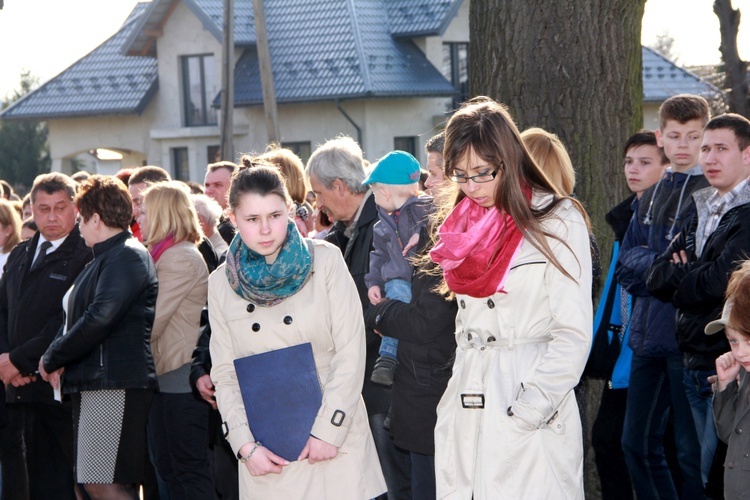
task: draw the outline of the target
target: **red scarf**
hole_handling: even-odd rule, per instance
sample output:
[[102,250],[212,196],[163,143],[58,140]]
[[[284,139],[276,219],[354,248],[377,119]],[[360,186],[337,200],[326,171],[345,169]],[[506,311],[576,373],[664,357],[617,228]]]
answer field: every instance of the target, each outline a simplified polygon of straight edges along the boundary
[[456,205],[439,229],[439,240],[430,253],[431,258],[443,268],[446,283],[452,292],[478,298],[487,297],[499,292],[504,293],[503,285],[509,268],[523,241],[523,236],[510,216],[501,214],[496,207],[484,208],[467,197]]
[[175,245],[176,243],[174,235],[170,235],[161,241],[153,245],[149,250],[154,261],[157,262],[163,253],[167,250]]

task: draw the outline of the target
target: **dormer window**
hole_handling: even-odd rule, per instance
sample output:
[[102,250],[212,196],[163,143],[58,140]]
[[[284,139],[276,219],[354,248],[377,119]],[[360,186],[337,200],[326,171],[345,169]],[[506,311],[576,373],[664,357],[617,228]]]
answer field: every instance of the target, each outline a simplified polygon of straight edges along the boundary
[[183,107],[185,126],[197,126],[214,125],[218,124],[217,109],[212,107],[212,103],[219,91],[219,86],[213,54],[182,56],[181,60]]

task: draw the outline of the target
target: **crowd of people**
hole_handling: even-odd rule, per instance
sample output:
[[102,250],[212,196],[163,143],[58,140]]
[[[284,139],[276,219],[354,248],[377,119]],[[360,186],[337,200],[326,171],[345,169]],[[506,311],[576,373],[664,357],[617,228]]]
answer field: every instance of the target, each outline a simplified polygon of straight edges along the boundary
[[[1,499],[265,499],[272,498],[411,499],[584,498],[584,440],[580,395],[583,377],[606,379],[591,436],[604,499],[740,498],[750,478],[743,428],[750,399],[750,277],[750,237],[750,121],[733,113],[712,118],[704,98],[679,94],[661,105],[659,131],[638,131],[623,147],[624,172],[631,194],[606,216],[616,240],[601,297],[593,297],[601,271],[599,251],[584,204],[574,196],[576,171],[560,138],[538,127],[520,132],[505,106],[482,96],[466,102],[449,118],[444,131],[427,141],[425,168],[408,152],[394,151],[369,164],[357,142],[343,135],[318,146],[305,165],[293,152],[279,147],[207,165],[204,185],[176,181],[158,165],[124,169],[113,176],[40,174],[23,200],[1,181],[0,218],[0,433]],[[304,377],[298,365],[266,365],[261,377],[248,380],[237,363],[301,346],[311,351],[316,401],[306,410],[302,441],[291,457],[255,418],[279,402],[249,399],[249,387],[275,377]]]

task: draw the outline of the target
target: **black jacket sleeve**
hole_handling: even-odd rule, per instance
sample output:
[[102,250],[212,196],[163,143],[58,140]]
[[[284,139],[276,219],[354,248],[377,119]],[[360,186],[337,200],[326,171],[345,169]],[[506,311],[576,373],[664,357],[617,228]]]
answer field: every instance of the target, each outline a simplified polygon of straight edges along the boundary
[[[696,229],[692,223],[682,231],[669,246],[666,251],[657,257],[649,268],[647,275],[646,285],[650,294],[664,302],[672,302],[674,294],[690,268],[695,265],[695,255],[693,249],[688,249],[686,243],[686,236]],[[689,262],[686,264],[676,264],[672,262],[673,254],[681,251],[682,249],[687,253]]]
[[193,353],[189,378],[191,386],[194,388],[197,380],[204,375],[209,374],[212,366],[209,348],[211,333],[210,323],[206,323],[202,328],[198,341]]
[[444,325],[449,324],[454,326],[457,312],[457,304],[434,292],[439,282],[439,277],[417,272],[413,278],[412,287],[412,301],[408,304],[394,300],[388,300],[368,309],[365,315],[366,327],[374,329],[387,336],[414,343],[428,343],[444,333]]

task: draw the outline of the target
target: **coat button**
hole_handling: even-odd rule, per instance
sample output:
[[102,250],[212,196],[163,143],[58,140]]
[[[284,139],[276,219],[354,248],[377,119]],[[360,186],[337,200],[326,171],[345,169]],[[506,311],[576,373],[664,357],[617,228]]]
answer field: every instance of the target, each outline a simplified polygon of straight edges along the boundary
[[489,336],[491,337],[488,337],[487,342],[495,342],[496,340],[497,339],[493,336]]
[[467,336],[467,338],[470,342],[471,341],[473,337],[472,338],[472,334],[469,333]]
[[493,309],[495,306],[495,304],[493,300],[488,298],[487,305],[490,309]]
[[462,298],[462,300],[460,300],[460,307],[463,309],[465,309],[466,305],[465,307],[465,302]]
[[251,331],[258,332],[260,329],[260,324],[258,323],[254,323],[251,328],[253,330]]
[[727,468],[730,469],[734,469],[734,464],[730,462],[730,463],[727,464]]
[[254,312],[255,308],[255,305],[251,303],[247,305],[246,309],[248,313],[250,313]]
[[290,316],[285,316],[283,319],[284,324],[288,325],[292,324],[293,320],[294,319]]
[[742,434],[743,431],[742,428],[737,428],[735,432],[738,434]]

